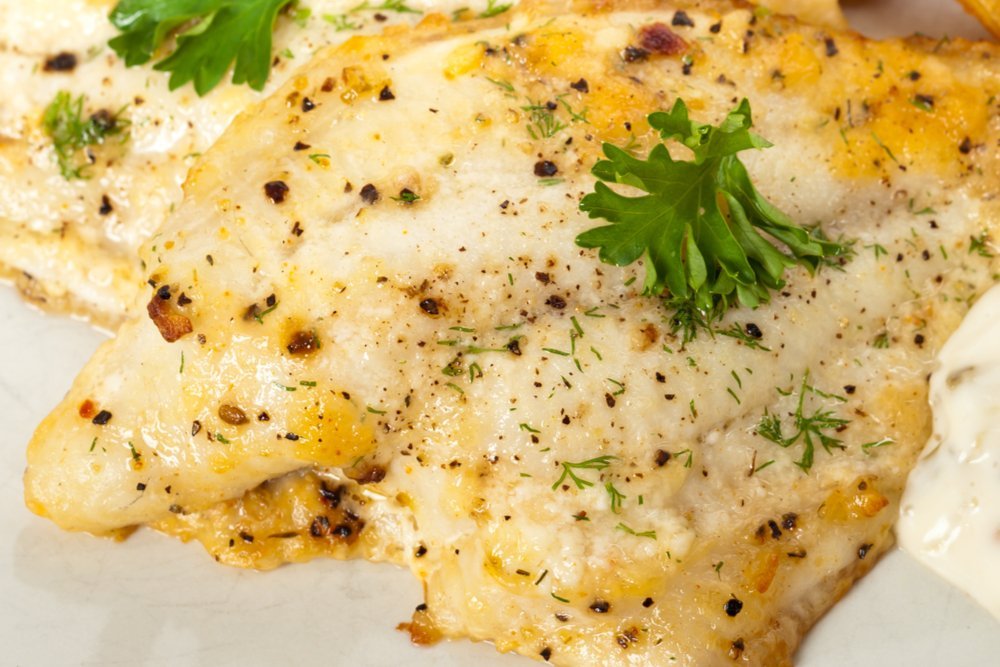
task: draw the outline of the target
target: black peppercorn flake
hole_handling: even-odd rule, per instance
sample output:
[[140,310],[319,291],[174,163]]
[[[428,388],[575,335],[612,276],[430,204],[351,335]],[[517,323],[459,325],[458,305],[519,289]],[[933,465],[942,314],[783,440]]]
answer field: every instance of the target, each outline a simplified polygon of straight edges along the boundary
[[588,608],[596,613],[604,614],[609,612],[611,608],[611,604],[603,600],[598,599],[592,603]]
[[268,182],[264,186],[264,191],[267,198],[274,204],[280,204],[285,201],[290,191],[288,186],[284,181],[278,180]]
[[824,40],[826,56],[831,57],[835,56],[840,52],[836,45],[835,40],[831,37],[826,37]]
[[631,63],[639,61],[643,61],[647,59],[649,55],[648,51],[644,49],[630,45],[626,47],[622,53],[622,59],[626,62]]
[[307,113],[315,109],[316,105],[310,98],[304,97],[301,103],[301,108],[303,112]]
[[548,647],[544,647],[539,654],[543,660],[548,661],[550,660],[552,654],[552,650]]
[[101,426],[106,425],[112,418],[112,413],[106,410],[102,410],[97,413],[92,420],[93,424]]
[[297,141],[293,148],[294,151],[298,152],[310,149],[312,146],[301,141]]
[[648,608],[654,605],[654,601],[651,597],[647,597],[643,600],[642,605],[643,607]]
[[46,59],[43,68],[44,72],[72,72],[78,66],[78,59],[76,55],[70,52],[61,52]]
[[542,160],[535,163],[534,168],[534,174],[539,177],[550,177],[555,176],[558,172],[558,167],[553,162],[546,160]]
[[377,202],[380,197],[379,192],[373,184],[369,183],[362,187],[359,194],[362,200],[363,201],[368,204],[373,204]]
[[395,96],[387,84],[380,90],[378,99],[381,101],[390,101],[395,99]]
[[732,597],[725,603],[724,607],[725,613],[732,618],[739,614],[743,607],[743,603],[735,597]]
[[662,449],[658,449],[654,455],[654,462],[658,467],[662,467],[667,464],[671,460],[671,456],[670,452]]
[[99,215],[106,216],[112,213],[114,209],[109,197],[105,194],[106,195],[102,195],[101,204],[98,210]]
[[545,303],[549,306],[558,310],[563,310],[566,306],[566,300],[562,297],[558,295],[552,295],[547,299]]
[[753,339],[758,340],[762,338],[762,332],[760,328],[754,323],[747,323],[744,328],[746,334]]
[[681,10],[675,12],[670,24],[674,26],[694,27],[694,22],[687,13]]
[[171,299],[171,291],[169,285],[164,285],[159,287],[156,293],[157,297],[162,300],[167,301]]
[[865,559],[870,550],[874,545],[870,543],[864,543],[858,548],[857,553],[858,558],[862,560]]
[[585,78],[581,78],[575,82],[570,84],[571,88],[580,92],[585,93],[589,93],[589,87],[588,83]]
[[440,311],[438,303],[435,299],[429,298],[420,301],[419,306],[422,311],[429,315],[438,315]]

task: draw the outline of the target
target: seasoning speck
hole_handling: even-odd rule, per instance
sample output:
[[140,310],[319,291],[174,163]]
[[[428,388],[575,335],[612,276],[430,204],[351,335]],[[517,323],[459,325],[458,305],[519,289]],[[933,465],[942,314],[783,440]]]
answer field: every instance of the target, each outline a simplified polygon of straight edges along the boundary
[[589,606],[590,610],[595,611],[593,612],[603,614],[609,612],[611,608],[611,604],[603,600],[598,599]]
[[77,56],[70,52],[61,52],[46,59],[43,68],[45,72],[71,72],[77,67],[78,61]]
[[226,423],[232,425],[242,425],[249,421],[247,416],[241,408],[230,404],[222,404],[218,410],[218,414],[221,420]]
[[289,193],[289,187],[284,181],[278,180],[265,183],[264,190],[265,194],[270,201],[275,204],[280,204],[284,202]]
[[374,185],[369,183],[362,187],[359,194],[363,201],[368,204],[373,204],[378,201],[380,196],[378,191]]
[[558,167],[553,162],[546,160],[535,162],[534,169],[534,174],[539,177],[552,177],[558,173]]
[[734,617],[739,614],[743,607],[743,602],[732,596],[725,604],[724,609],[726,614],[731,617]]

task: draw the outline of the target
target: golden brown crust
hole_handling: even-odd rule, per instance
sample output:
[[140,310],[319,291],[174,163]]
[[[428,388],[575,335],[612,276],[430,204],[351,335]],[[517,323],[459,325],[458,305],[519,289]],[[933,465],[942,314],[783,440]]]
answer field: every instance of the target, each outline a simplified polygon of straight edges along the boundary
[[1000,38],[1000,3],[996,0],[959,0],[966,10],[980,21],[995,37]]

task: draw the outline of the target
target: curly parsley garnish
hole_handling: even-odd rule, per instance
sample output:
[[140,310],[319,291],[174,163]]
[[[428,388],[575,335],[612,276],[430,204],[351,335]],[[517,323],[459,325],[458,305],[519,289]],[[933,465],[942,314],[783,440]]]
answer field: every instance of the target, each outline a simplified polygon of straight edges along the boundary
[[84,111],[86,97],[82,95],[75,98],[67,91],[60,91],[46,109],[42,121],[43,129],[52,140],[55,154],[62,176],[67,180],[82,179],[87,178],[86,170],[90,165],[89,161],[79,159],[78,154],[88,147],[103,144],[109,137],[118,137],[123,141],[127,140],[129,122],[122,118],[123,109],[113,114],[104,109],[85,117]]
[[170,55],[156,64],[154,69],[170,73],[169,87],[172,91],[192,81],[198,95],[205,95],[220,82],[234,62],[233,84],[246,83],[255,90],[262,90],[269,76],[272,60],[272,32],[279,11],[293,1],[286,0],[120,0],[110,15],[111,23],[122,33],[108,43],[129,67],[144,64],[151,60],[155,51],[172,35],[176,33],[176,47]]
[[[695,155],[692,161],[673,160],[662,142],[653,148],[646,159],[635,158],[623,149],[607,143],[602,146],[607,159],[598,161],[592,172],[598,179],[594,191],[583,198],[579,208],[593,218],[602,218],[612,223],[588,230],[577,237],[577,244],[586,248],[599,248],[599,258],[606,263],[624,267],[643,257],[646,269],[644,294],[660,296],[667,292],[667,307],[691,315],[694,310],[709,326],[736,303],[753,308],[769,300],[771,291],[782,288],[784,269],[799,264],[812,271],[832,258],[849,254],[849,244],[830,242],[817,231],[800,227],[758,193],[737,153],[773,145],[753,132],[750,104],[745,98],[718,127],[689,120],[686,104],[678,98],[671,111],[649,114],[648,123],[666,140],[677,140]],[[615,192],[606,183],[629,185],[648,194],[632,198]]]

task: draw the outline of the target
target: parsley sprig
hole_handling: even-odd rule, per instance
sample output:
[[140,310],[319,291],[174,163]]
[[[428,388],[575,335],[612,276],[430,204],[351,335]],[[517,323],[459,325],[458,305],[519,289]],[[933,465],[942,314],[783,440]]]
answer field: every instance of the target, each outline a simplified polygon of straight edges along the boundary
[[[819,443],[828,454],[834,449],[845,449],[842,440],[831,434],[837,432],[851,422],[847,419],[837,417],[831,409],[817,408],[810,413],[806,410],[806,396],[811,395],[840,403],[847,402],[845,397],[821,391],[809,383],[809,370],[802,375],[796,409],[792,415],[793,433],[785,436],[782,418],[766,409],[764,414],[756,429],[757,434],[786,449],[800,442],[803,444],[803,454],[796,464],[807,473],[813,465],[815,445]],[[791,395],[791,391],[779,391],[784,396]]]
[[172,91],[192,81],[198,95],[205,95],[219,83],[235,61],[232,83],[239,84],[246,83],[255,90],[262,90],[270,73],[273,28],[279,12],[293,0],[120,0],[110,15],[111,23],[122,33],[108,43],[129,67],[147,63],[170,36],[176,35],[176,46],[170,55],[156,64],[154,69],[170,73],[169,86]]
[[[769,300],[770,292],[784,286],[784,269],[799,264],[814,272],[825,261],[849,254],[849,244],[832,242],[816,230],[803,229],[769,202],[755,187],[737,154],[747,149],[771,147],[768,141],[750,131],[752,120],[749,102],[745,99],[716,127],[690,120],[685,103],[678,98],[670,112],[650,113],[648,123],[665,140],[677,140],[694,154],[691,161],[674,160],[663,143],[656,145],[645,160],[607,142],[602,147],[607,159],[597,162],[592,171],[598,179],[594,191],[583,198],[579,207],[592,218],[602,218],[612,223],[591,229],[577,236],[576,243],[584,248],[598,248],[602,262],[624,267],[643,257],[646,269],[644,294],[658,296],[668,292],[667,306],[675,311],[696,312],[710,325],[737,303],[753,308]],[[629,185],[648,194],[631,198],[613,190],[607,183]]]

